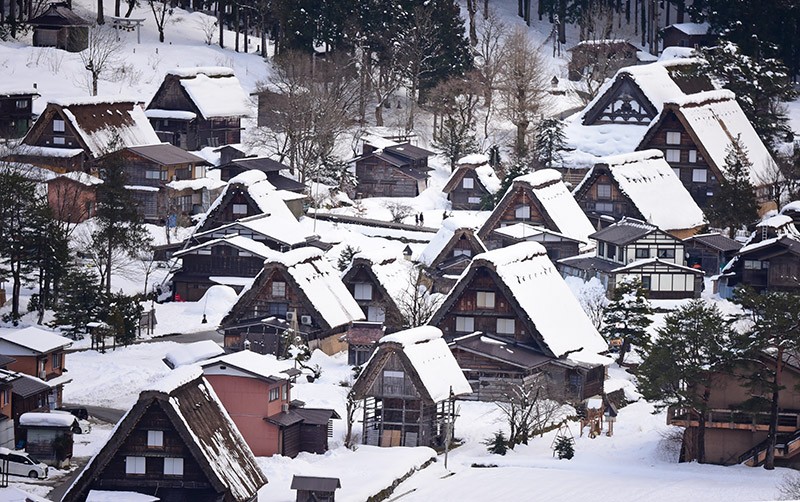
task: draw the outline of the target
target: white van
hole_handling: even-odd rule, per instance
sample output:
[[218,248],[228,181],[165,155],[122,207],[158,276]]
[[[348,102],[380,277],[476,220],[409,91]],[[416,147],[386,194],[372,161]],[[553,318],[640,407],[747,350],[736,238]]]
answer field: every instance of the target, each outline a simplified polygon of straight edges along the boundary
[[7,467],[8,474],[40,479],[48,477],[48,466],[23,451],[15,451],[0,447],[0,472]]

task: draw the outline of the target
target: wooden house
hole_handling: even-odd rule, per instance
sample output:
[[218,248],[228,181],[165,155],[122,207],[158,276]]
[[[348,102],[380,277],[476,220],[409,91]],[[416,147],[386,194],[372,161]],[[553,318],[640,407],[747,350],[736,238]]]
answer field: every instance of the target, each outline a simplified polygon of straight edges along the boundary
[[198,216],[207,212],[213,202],[222,192],[226,185],[224,182],[207,177],[193,179],[169,181],[162,189],[164,204],[167,210],[167,218],[180,218],[187,222],[191,217]]
[[251,115],[249,100],[232,69],[223,67],[197,67],[193,68],[178,68],[169,71],[147,107],[146,114],[161,139],[185,150],[199,150],[207,146],[215,147],[241,142],[241,118]]
[[25,451],[42,462],[60,469],[69,467],[73,452],[73,432],[77,424],[77,418],[69,412],[26,412],[19,417],[20,428],[24,430]]
[[[769,426],[769,404],[771,393],[766,387],[760,392],[747,385],[747,377],[758,369],[745,361],[737,364],[732,370],[714,375],[708,398],[708,410],[705,414],[705,462],[726,465],[744,464],[751,466],[763,465]],[[778,411],[777,444],[775,451],[775,465],[797,469],[800,446],[796,439],[800,433],[800,393],[795,391],[800,383],[800,368],[797,363],[797,353],[788,353],[782,363],[782,385],[778,391],[780,407]],[[696,459],[697,435],[700,417],[696,411],[685,407],[673,406],[668,409],[667,424],[684,428],[680,461],[688,462]],[[762,354],[760,362],[768,366],[775,366],[774,356]],[[751,405],[755,401],[763,401],[767,408],[760,409]],[[698,385],[697,392],[704,393],[706,389]]]
[[353,366],[363,366],[369,359],[377,347],[378,342],[385,334],[384,322],[355,321],[351,325],[346,334],[345,339],[347,343],[348,359],[348,365]]
[[300,452],[323,453],[328,450],[328,439],[333,431],[332,420],[340,418],[334,409],[308,408],[296,405],[291,396],[292,387],[289,376],[293,368],[292,361],[278,361],[274,357],[244,350],[239,352],[222,356],[202,364],[204,377],[209,382],[254,455],[259,457],[277,455],[294,457]]
[[88,47],[88,30],[92,23],[80,17],[72,11],[66,2],[56,2],[50,4],[42,14],[25,22],[34,28],[33,39],[33,47],[53,47],[71,52],[80,52]]
[[725,90],[704,92],[665,102],[662,110],[641,141],[636,150],[658,149],[664,152],[665,158],[699,206],[707,207],[709,199],[717,192],[719,184],[725,175],[725,159],[733,141],[738,138],[751,164],[750,181],[757,189],[757,195],[763,199],[768,198],[779,180],[777,164],[749,122],[732,92]]
[[687,267],[683,241],[643,221],[630,218],[625,218],[591,235],[597,242],[595,256],[579,256],[558,260],[559,268],[565,276],[576,276],[586,280],[597,277],[606,288],[609,298],[613,295],[618,275],[638,277],[649,298],[662,299],[699,298],[703,285],[703,270]]
[[[548,251],[552,259],[570,256],[592,249],[588,237],[595,229],[564,184],[560,174],[552,169],[543,169],[517,178],[480,229],[477,234],[489,250],[505,246],[521,240],[538,240]],[[530,227],[542,228],[545,232],[513,234],[508,236],[497,230],[523,222]]]
[[163,500],[189,500],[201,502],[249,502],[257,500],[257,492],[267,481],[260,469],[253,454],[220,402],[212,388],[196,367],[176,369],[162,381],[140,393],[138,401],[123,418],[101,450],[89,461],[62,498],[63,502],[84,501],[90,490],[129,491],[156,496]]
[[57,220],[73,223],[79,223],[95,216],[96,206],[96,187],[104,182],[100,178],[78,171],[64,173],[47,180],[47,196],[48,204]]
[[10,160],[27,163],[62,173],[72,171],[90,172],[100,157],[129,146],[151,145],[161,143],[138,104],[130,101],[94,97],[68,100],[51,101],[22,140],[17,150],[10,156]]
[[127,147],[115,153],[122,163],[127,179],[127,188],[133,192],[140,213],[145,221],[151,223],[158,223],[170,215],[190,216],[192,207],[191,201],[177,200],[170,198],[166,186],[169,182],[193,180],[204,175],[202,168],[209,164],[204,159],[170,144],[169,143]]
[[486,251],[486,247],[477,234],[479,223],[477,219],[461,215],[445,219],[437,233],[423,250],[418,258],[419,262],[425,266],[427,275],[432,279],[434,292],[448,293],[460,275],[469,265],[473,257]]
[[293,475],[291,489],[297,491],[296,502],[335,502],[335,490],[342,487],[339,478],[322,477],[312,476],[303,476]]
[[490,164],[487,156],[483,154],[473,154],[462,158],[446,183],[442,190],[450,201],[453,209],[458,210],[479,210],[488,207],[487,201],[494,196],[501,186],[501,181]]
[[13,387],[12,382],[18,378],[17,373],[6,370],[7,363],[13,362],[13,358],[6,356],[0,356],[0,447],[11,448],[15,448],[15,419],[18,415],[14,415],[13,398]]
[[758,292],[775,291],[800,292],[800,233],[795,226],[792,218],[784,214],[779,214],[770,217],[759,223],[749,241],[737,251],[734,257],[723,269],[719,278],[718,291],[723,298],[731,298],[735,287],[742,285],[750,286]]
[[311,234],[303,228],[289,211],[277,201],[273,201],[275,206],[273,211],[261,213],[246,217],[203,231],[194,233],[189,241],[193,244],[205,242],[209,240],[220,239],[236,235],[248,238],[273,250],[282,252],[310,245],[326,250],[330,247],[319,241],[318,236]]
[[578,203],[597,228],[606,226],[611,222],[627,217],[643,220],[679,238],[686,238],[694,234],[707,223],[703,213],[664,158],[663,153],[655,149],[638,152],[607,157],[596,163],[573,193]]
[[471,389],[461,369],[452,355],[438,328],[431,326],[423,326],[387,335],[381,339],[375,352],[366,364],[352,387],[352,391],[356,399],[364,401],[364,412],[362,440],[364,444],[386,447],[396,446],[444,448],[447,443],[452,440],[452,425],[455,420],[454,398],[469,394]]
[[741,248],[742,244],[736,241],[718,233],[708,233],[704,234],[698,234],[683,240],[685,250],[687,257],[687,265],[693,268],[698,267],[708,275],[714,275],[720,272],[723,268]]
[[309,343],[310,349],[319,348],[330,355],[346,348],[340,338],[352,321],[361,320],[365,317],[360,307],[342,282],[338,274],[318,249],[307,247],[292,250],[265,260],[262,270],[256,277],[251,287],[242,293],[236,303],[222,321],[220,327],[224,331],[225,347],[232,350],[241,350],[246,340],[252,350],[264,354],[284,355],[287,349],[286,334],[289,329]]
[[664,48],[671,47],[684,47],[696,49],[709,46],[715,39],[714,35],[709,32],[710,27],[708,23],[689,23],[676,23],[663,28],[660,32]]
[[257,170],[263,172],[268,180],[276,189],[299,193],[304,193],[307,187],[302,183],[281,174],[281,171],[291,171],[290,167],[268,157],[247,156],[243,151],[229,145],[218,149],[220,156],[220,162],[218,166],[210,169],[219,169],[221,181],[227,181],[249,170]]
[[602,39],[598,40],[584,40],[569,49],[570,59],[568,66],[568,78],[573,81],[581,80],[585,73],[592,73],[602,69],[606,72],[604,77],[609,78],[620,68],[637,64],[637,58],[638,48],[626,40],[614,39]]
[[287,226],[297,224],[297,216],[302,213],[302,207],[306,196],[299,194],[277,189],[266,180],[266,176],[263,172],[252,170],[236,176],[232,179],[210,206],[206,214],[201,217],[195,232],[201,233],[250,217],[267,214],[277,220],[269,220],[272,225],[279,219],[286,222],[278,232],[293,232]]
[[355,164],[355,172],[357,180],[356,197],[415,197],[427,188],[428,173],[431,169],[428,165],[428,157],[434,153],[408,143],[397,143],[393,141],[370,136],[364,141],[362,155],[351,161]]
[[181,259],[181,267],[171,278],[173,296],[184,301],[199,301],[211,286],[218,284],[230,286],[238,293],[251,284],[253,280],[263,268],[264,260],[278,254],[261,243],[240,235],[230,235],[226,237],[202,242],[202,243],[173,253],[172,257]]
[[32,109],[32,102],[34,98],[38,98],[41,95],[33,88],[28,89],[21,86],[2,86],[0,89],[0,138],[7,139],[12,139],[19,138],[25,135],[31,127],[35,115]]
[[575,120],[568,123],[564,130],[567,143],[578,151],[598,157],[628,153],[636,150],[652,121],[656,119],[666,101],[678,99],[703,91],[716,89],[713,83],[707,76],[699,76],[690,71],[697,62],[691,59],[677,59],[622,68],[600,88],[594,99],[587,104]]
[[471,351],[467,351],[463,342],[456,342],[453,351],[478,397],[484,399],[502,394],[508,385],[548,375],[551,391],[558,397],[581,400],[602,391],[603,359],[596,354],[607,350],[606,343],[589,320],[541,245],[534,242],[525,242],[477,255],[428,322],[440,328],[449,342],[479,332],[511,347],[520,347],[520,355],[528,359],[526,371],[510,371],[507,363],[498,362],[493,352],[497,346],[491,342],[470,344]]
[[377,251],[360,252],[355,255],[351,264],[344,272],[342,276],[342,281],[360,307],[367,322],[382,323],[389,333],[399,330],[404,323],[403,316],[399,307],[412,283],[415,278],[413,265],[409,261],[402,258],[393,253],[381,250]]
[[48,400],[50,409],[60,407],[62,403],[63,385],[72,380],[65,374],[65,365],[66,349],[72,345],[72,341],[55,333],[35,327],[29,327],[22,329],[8,330],[0,335],[0,354],[12,357],[14,361],[7,365],[9,370],[16,371],[36,377],[47,382],[52,387]]
[[49,384],[38,378],[5,369],[0,369],[0,399],[4,404],[5,411],[11,410],[7,416],[10,420],[0,419],[0,443],[6,444],[10,443],[12,447],[16,444],[16,440],[24,437],[24,432],[20,426],[20,415],[29,412],[50,410],[50,399],[53,389]]

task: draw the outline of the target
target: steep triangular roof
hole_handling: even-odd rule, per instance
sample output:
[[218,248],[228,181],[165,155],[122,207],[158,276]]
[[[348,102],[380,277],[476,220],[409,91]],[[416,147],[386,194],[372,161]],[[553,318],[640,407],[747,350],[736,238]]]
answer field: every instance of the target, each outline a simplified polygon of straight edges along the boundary
[[737,136],[741,144],[746,150],[751,163],[750,180],[756,187],[773,183],[777,169],[775,161],[745,115],[732,92],[727,90],[718,90],[699,93],[666,102],[660,115],[650,126],[637,149],[645,148],[669,116],[674,116],[683,125],[703,157],[718,174],[725,175],[725,159],[728,149]]
[[250,449],[216,395],[213,389],[203,377],[199,368],[192,366],[177,369],[162,381],[155,384],[151,389],[142,391],[137,402],[120,421],[103,447],[89,462],[67,491],[61,501],[68,502],[81,500],[109,464],[149,408],[156,405],[161,408],[216,492],[227,496],[223,499],[238,502],[246,502],[255,499],[257,492],[267,481]]
[[500,225],[502,215],[517,201],[518,195],[529,201],[527,205],[535,205],[544,220],[541,224],[547,228],[588,244],[588,237],[595,229],[561,179],[561,174],[553,169],[542,169],[515,179],[512,185],[495,208],[489,218],[479,230],[478,235],[485,241],[491,232]]
[[444,220],[441,227],[421,253],[418,259],[424,266],[433,267],[444,261],[459,239],[464,238],[468,240],[474,256],[488,250],[476,232],[479,226],[479,220],[471,216],[459,215]]
[[148,110],[159,109],[164,105],[160,100],[163,93],[177,82],[182,96],[190,105],[191,111],[199,114],[206,119],[233,117],[244,117],[251,114],[249,99],[231,68],[223,67],[192,67],[190,68],[178,68],[170,70],[148,106]]
[[666,231],[698,228],[705,224],[705,216],[670,166],[664,159],[663,153],[658,150],[645,150],[645,151],[606,157],[600,160],[587,174],[573,193],[578,200],[582,199],[600,174],[607,173],[620,191],[638,211],[640,216],[648,222]]
[[377,349],[366,364],[353,386],[353,392],[358,400],[365,397],[391,355],[396,354],[423,399],[428,402],[437,403],[448,399],[451,395],[456,396],[470,394],[472,389],[442,336],[441,330],[433,326],[421,326],[385,336],[379,340]]
[[274,271],[278,270],[287,279],[307,310],[315,313],[323,329],[329,330],[348,325],[351,321],[364,319],[363,312],[340,278],[338,273],[316,248],[305,247],[278,254],[266,260],[263,269],[256,277],[251,287],[241,293],[237,302],[221,322],[221,326],[235,326],[241,315],[256,301]]
[[493,250],[475,257],[467,270],[460,278],[429,322],[437,326],[470,286],[473,278],[479,270],[486,271],[511,304],[515,318],[527,325],[525,332],[529,335],[533,346],[538,346],[541,352],[552,357],[569,357],[574,360],[596,360],[596,355],[607,350],[606,343],[588,318],[556,268],[548,257],[545,248],[536,242],[523,242],[504,248]]
[[399,312],[397,301],[411,285],[411,281],[415,276],[413,272],[413,263],[386,250],[359,252],[353,258],[352,265],[342,273],[342,280],[346,285],[359,270],[363,270],[370,277],[389,306]]
[[53,118],[57,117],[66,122],[84,151],[93,158],[98,158],[106,154],[126,147],[159,144],[161,142],[145,115],[141,107],[132,100],[124,100],[104,98],[81,98],[83,99],[51,101],[23,139],[21,144],[35,146],[42,135],[50,132],[49,128]]

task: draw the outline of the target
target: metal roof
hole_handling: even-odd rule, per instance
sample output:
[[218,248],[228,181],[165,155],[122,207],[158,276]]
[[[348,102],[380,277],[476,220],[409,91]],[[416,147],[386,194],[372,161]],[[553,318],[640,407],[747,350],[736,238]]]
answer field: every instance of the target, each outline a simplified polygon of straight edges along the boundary
[[339,478],[334,478],[310,476],[300,476],[294,475],[292,480],[291,489],[296,490],[320,492],[334,492],[336,489],[342,487]]
[[721,234],[702,234],[693,236],[685,240],[686,242],[695,241],[722,252],[736,251],[742,248],[742,244]]
[[648,224],[639,220],[623,219],[623,220],[596,232],[589,236],[593,239],[618,245],[624,245],[636,240],[658,229],[657,227]]
[[165,144],[127,147],[127,150],[147,159],[162,165],[171,165],[191,163],[199,165],[208,164],[203,158],[188,152],[171,144],[163,143]]

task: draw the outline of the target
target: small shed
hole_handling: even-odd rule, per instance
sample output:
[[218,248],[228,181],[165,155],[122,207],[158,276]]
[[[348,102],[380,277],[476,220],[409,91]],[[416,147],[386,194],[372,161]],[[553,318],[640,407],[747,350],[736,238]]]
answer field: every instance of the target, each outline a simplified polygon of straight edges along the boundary
[[39,47],[53,47],[71,52],[80,52],[88,47],[88,29],[91,23],[77,15],[64,2],[50,3],[46,11],[40,15],[26,22],[34,28],[33,39],[33,45]]
[[74,415],[66,413],[30,412],[20,415],[20,427],[26,432],[26,452],[47,464],[59,468],[69,467],[73,452],[73,429],[77,420]]
[[320,477],[312,476],[300,476],[294,475],[292,480],[291,489],[297,491],[296,502],[334,502],[335,498],[335,490],[342,487],[339,478]]

